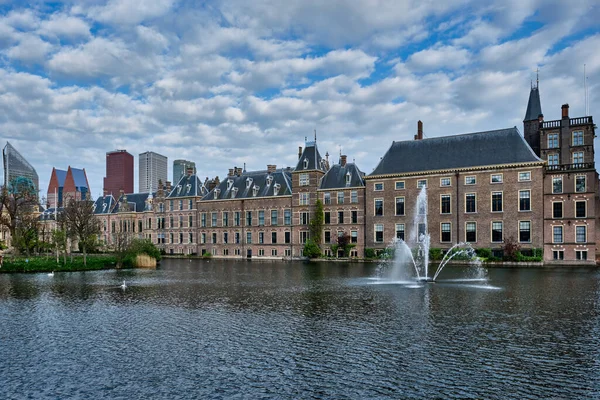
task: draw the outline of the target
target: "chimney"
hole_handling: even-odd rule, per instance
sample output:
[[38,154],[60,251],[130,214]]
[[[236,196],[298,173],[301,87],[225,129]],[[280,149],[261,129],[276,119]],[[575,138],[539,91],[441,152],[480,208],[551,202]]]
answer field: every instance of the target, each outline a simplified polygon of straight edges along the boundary
[[234,169],[232,168],[230,168],[228,174],[229,178],[230,177],[234,176]]
[[346,165],[347,159],[347,155],[341,155],[340,158],[340,164],[342,167]]
[[567,104],[563,104],[561,108],[562,110],[562,118],[564,119],[568,119],[569,117],[569,105]]
[[167,180],[166,183],[166,188],[167,192],[170,192],[172,187],[171,186],[171,182]]
[[105,198],[108,194],[108,191],[105,189],[103,189],[103,195]]
[[543,114],[539,114],[538,117],[538,121],[541,125],[542,122],[543,124],[544,118]]
[[242,168],[235,167],[235,172],[234,170],[235,175],[239,177],[240,175],[241,177],[242,171],[243,173]]
[[302,146],[299,146],[298,155],[298,159],[300,159],[302,154]]
[[269,164],[268,166],[267,164],[267,169],[268,173],[272,173],[276,172],[277,167],[278,166]]
[[193,168],[187,168],[186,172],[187,174],[187,176],[189,176],[193,175]]
[[417,140],[422,140],[423,138],[423,125],[422,121],[419,120],[418,123],[417,135],[414,136],[414,139]]

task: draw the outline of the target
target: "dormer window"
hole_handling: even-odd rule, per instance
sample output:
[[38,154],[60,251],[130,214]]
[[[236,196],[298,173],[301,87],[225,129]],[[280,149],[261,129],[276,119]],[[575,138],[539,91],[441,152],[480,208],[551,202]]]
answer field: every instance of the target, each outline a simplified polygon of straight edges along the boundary
[[306,158],[305,157],[303,162],[304,164],[304,169],[307,169],[308,168],[309,160]]
[[350,185],[351,181],[351,178],[352,176],[350,172],[347,172],[346,175],[346,185]]
[[214,199],[218,199],[219,197],[220,191],[221,190],[217,188],[217,189],[214,190]]
[[277,183],[275,183],[274,188],[274,195],[277,196],[280,189],[281,185]]
[[228,179],[227,182],[227,190],[230,190],[233,185],[234,181],[232,179]]
[[253,196],[256,197],[259,191],[260,187],[256,185],[253,188]]
[[193,185],[190,184],[186,184],[186,193],[189,194],[191,190],[191,186]]
[[266,180],[266,186],[270,186],[273,180],[273,177],[269,175]]
[[235,186],[233,189],[232,187],[231,194],[231,198],[235,198],[237,194],[238,190],[237,186],[236,188]]
[[182,186],[181,185],[177,185],[177,195],[179,195],[182,189]]
[[246,181],[246,188],[250,188],[252,184],[253,180],[252,178],[247,178]]

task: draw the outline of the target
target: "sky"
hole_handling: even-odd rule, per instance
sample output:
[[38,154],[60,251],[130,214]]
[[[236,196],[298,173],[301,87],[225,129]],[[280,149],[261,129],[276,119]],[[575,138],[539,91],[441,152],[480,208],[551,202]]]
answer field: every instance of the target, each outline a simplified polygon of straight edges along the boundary
[[590,115],[598,114],[600,73],[600,4],[591,0],[432,1],[428,0],[225,0],[221,1],[155,0],[89,0],[58,2],[0,0],[0,147],[8,140],[36,169],[40,178],[41,196],[45,196],[52,169],[85,168],[94,198],[102,193],[106,151],[125,149],[135,156],[135,191],[138,187],[138,153],[154,151],[169,157],[169,180],[174,158],[195,161],[200,179],[226,176],[229,168],[246,166],[248,170],[266,169],[266,164],[295,167],[299,148],[316,133],[319,150],[336,163],[341,152],[368,174],[373,170],[393,141],[412,140],[419,120],[423,121],[425,138],[513,127],[522,128],[531,83],[538,69],[542,108],[546,120],[560,119],[560,104],[570,103],[570,117],[585,116],[584,63],[586,69]]

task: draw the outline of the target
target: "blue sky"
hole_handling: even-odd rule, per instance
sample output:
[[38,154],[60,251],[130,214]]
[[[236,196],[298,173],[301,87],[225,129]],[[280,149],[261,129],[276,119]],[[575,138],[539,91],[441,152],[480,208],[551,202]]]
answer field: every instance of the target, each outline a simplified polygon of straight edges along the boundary
[[229,168],[246,164],[248,169],[265,169],[268,163],[282,167],[295,165],[298,147],[317,130],[319,150],[335,162],[341,152],[369,174],[393,141],[412,139],[419,119],[423,121],[426,138],[516,126],[521,130],[531,81],[539,67],[541,102],[546,120],[559,119],[561,103],[569,103],[572,117],[584,115],[583,64],[587,70],[591,115],[597,110],[600,75],[600,8],[595,1],[582,0],[577,2],[522,0],[500,1],[414,1],[384,0],[324,1],[231,0],[227,1],[127,0],[56,2],[0,1],[0,145],[8,140],[35,166],[40,176],[41,195],[45,195],[52,168],[86,168],[94,197],[101,194],[106,152],[125,148],[136,157],[136,191],[138,154],[150,150],[166,155],[171,163],[177,157],[195,161],[200,177],[224,176]]

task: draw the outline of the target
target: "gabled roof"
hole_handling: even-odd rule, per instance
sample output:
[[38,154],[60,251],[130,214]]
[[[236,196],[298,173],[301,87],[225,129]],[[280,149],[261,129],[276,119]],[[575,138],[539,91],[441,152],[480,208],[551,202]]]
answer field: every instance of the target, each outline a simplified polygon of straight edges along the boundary
[[[126,195],[127,201],[128,211],[133,212],[142,212],[146,211],[146,201],[149,197],[149,193],[135,193],[131,194],[125,194],[119,197],[114,206],[112,213],[117,213],[124,204],[123,202]],[[154,197],[157,193],[152,193]]]
[[297,172],[305,170],[319,170],[326,171],[325,160],[323,160],[319,152],[317,147],[316,142],[306,142],[306,145],[299,159],[296,167],[294,171]]
[[167,198],[189,197],[194,196],[202,196],[207,195],[208,191],[204,185],[195,174],[190,175],[184,175],[174,187],[171,191],[167,196]]
[[112,210],[116,203],[115,198],[111,195],[105,195],[107,196],[102,196],[98,198],[95,202],[93,207],[94,211],[94,214],[108,214],[112,212]]
[[[232,192],[235,192],[235,199],[259,197],[280,196],[291,195],[291,169],[281,169],[274,172],[268,172],[267,170],[243,172],[240,176],[228,176],[216,187],[203,197],[202,200],[232,199]],[[278,186],[277,195],[275,195],[275,187]],[[257,188],[255,197],[255,188]]]
[[71,167],[72,174],[74,183],[76,188],[88,188],[88,184],[85,171],[84,169],[73,168]]
[[55,171],[58,183],[58,187],[64,187],[65,180],[67,173],[67,172],[68,171],[64,170],[55,169]]
[[463,168],[492,165],[497,165],[534,162],[541,162],[526,142],[516,127],[512,128],[419,140],[402,141],[393,143],[370,176]]
[[532,87],[530,93],[529,99],[525,116],[524,121],[538,120],[539,115],[542,114],[541,104],[539,92],[539,87]]
[[[363,178],[365,174],[357,167],[355,163],[348,163],[343,166],[339,164],[333,165],[322,178],[320,186],[320,189],[332,189],[350,187],[361,187],[365,186],[364,180]],[[349,176],[349,181],[347,181],[347,176]]]

